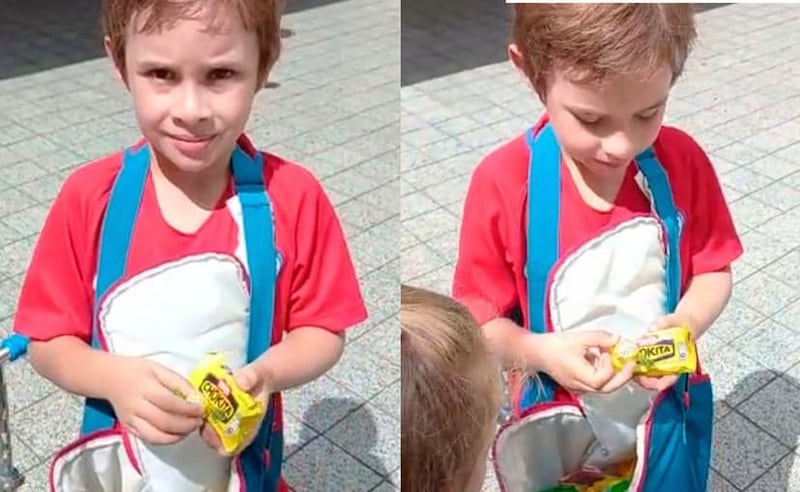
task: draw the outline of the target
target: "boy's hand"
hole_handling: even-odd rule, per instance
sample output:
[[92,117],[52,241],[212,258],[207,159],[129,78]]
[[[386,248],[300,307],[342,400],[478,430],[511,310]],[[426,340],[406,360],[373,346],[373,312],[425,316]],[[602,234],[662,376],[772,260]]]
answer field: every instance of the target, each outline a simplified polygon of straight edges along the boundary
[[[255,364],[248,364],[234,374],[234,378],[236,382],[242,390],[247,392],[257,401],[259,401],[267,408],[269,394],[269,387],[268,378],[261,375]],[[237,454],[246,448],[253,441],[262,423],[266,412],[260,416],[257,426],[253,426],[253,430],[247,437],[243,443],[233,453],[227,453],[224,449],[216,432],[207,422],[204,422],[201,428],[201,436],[208,446],[215,450],[222,456],[229,456]]]
[[[673,386],[678,381],[679,375],[649,376],[636,375],[633,380],[642,387],[646,389],[657,391],[662,391]],[[673,313],[662,317],[655,322],[649,331],[653,331],[679,326],[685,323],[691,327],[693,322],[686,316],[677,313]]]
[[121,425],[132,434],[147,443],[163,445],[176,443],[200,427],[203,420],[203,409],[200,404],[187,401],[180,395],[189,395],[195,392],[185,378],[157,363],[141,358],[119,357],[119,365],[113,369],[115,373],[113,387],[108,390],[108,399],[111,404]]
[[608,352],[619,340],[619,336],[603,331],[584,331],[573,333],[557,333],[542,335],[532,335],[526,338],[528,343],[537,345],[528,349],[539,354],[540,368],[567,390],[580,393],[589,392],[598,392],[609,393],[615,391],[631,379],[633,373],[634,363],[628,364],[618,374],[613,370]]

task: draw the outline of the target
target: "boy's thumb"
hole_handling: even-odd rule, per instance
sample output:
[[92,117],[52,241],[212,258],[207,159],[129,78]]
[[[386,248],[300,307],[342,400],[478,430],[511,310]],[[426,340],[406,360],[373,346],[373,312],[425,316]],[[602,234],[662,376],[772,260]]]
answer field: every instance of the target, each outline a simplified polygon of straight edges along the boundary
[[585,346],[590,347],[595,347],[608,350],[618,343],[620,336],[604,331],[596,330],[598,331],[591,331],[581,332],[579,335],[581,343]]
[[236,373],[235,372],[234,378],[238,386],[245,392],[250,392],[257,387],[259,379],[258,375],[252,366],[245,366]]

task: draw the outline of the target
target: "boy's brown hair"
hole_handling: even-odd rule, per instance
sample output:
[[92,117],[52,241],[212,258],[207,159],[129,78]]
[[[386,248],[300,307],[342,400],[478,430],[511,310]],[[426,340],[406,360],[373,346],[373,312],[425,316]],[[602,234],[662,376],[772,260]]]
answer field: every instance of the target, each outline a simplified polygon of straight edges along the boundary
[[500,364],[490,352],[476,321],[463,306],[451,298],[419,288],[401,285],[401,481],[403,489],[422,492],[464,491],[475,469],[487,457],[480,455],[495,429],[496,418],[500,405]]
[[101,8],[103,31],[110,41],[113,61],[124,75],[125,63],[125,45],[127,29],[137,16],[144,15],[141,32],[155,32],[181,19],[194,17],[203,9],[208,8],[208,18],[212,23],[220,9],[230,8],[239,15],[245,29],[255,31],[259,45],[259,56],[258,67],[259,79],[263,80],[278,58],[281,49],[280,34],[281,0],[102,0]]
[[650,74],[665,64],[671,68],[674,82],[680,75],[696,36],[694,20],[694,7],[690,4],[514,4],[513,10],[512,40],[522,54],[522,69],[536,90],[543,94],[547,75],[555,69],[565,71],[566,75],[576,82],[601,82],[608,75]]

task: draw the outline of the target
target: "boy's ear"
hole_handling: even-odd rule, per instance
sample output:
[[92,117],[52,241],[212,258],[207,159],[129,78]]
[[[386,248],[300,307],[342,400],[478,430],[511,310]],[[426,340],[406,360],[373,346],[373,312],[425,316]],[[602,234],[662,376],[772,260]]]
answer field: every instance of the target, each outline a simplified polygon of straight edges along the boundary
[[116,59],[113,53],[110,37],[106,36],[104,38],[104,49],[107,57],[111,61],[115,78],[123,85],[128,89],[126,78],[123,72],[124,68],[120,68],[120,65]]
[[539,96],[540,100],[544,103],[544,94],[538,88],[534,86],[532,81],[529,78],[524,69],[524,58],[519,48],[515,43],[510,43],[507,51],[509,60],[519,74],[531,90]]
[[523,57],[518,47],[515,43],[511,43],[508,47],[508,56],[509,60],[517,71],[524,73],[524,62]]

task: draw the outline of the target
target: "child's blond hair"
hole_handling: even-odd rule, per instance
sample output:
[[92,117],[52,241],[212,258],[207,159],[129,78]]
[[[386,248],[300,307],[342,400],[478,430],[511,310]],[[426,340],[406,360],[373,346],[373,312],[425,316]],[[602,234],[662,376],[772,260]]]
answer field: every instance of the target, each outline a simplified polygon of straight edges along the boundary
[[493,433],[500,404],[500,365],[484,341],[479,325],[464,306],[448,297],[422,289],[403,285],[401,289],[401,475],[402,489],[418,492],[464,491],[475,469],[487,458],[481,455]]
[[608,75],[650,74],[666,64],[670,67],[674,81],[680,76],[696,36],[694,20],[694,7],[690,4],[595,4],[587,3],[537,4],[514,4],[513,9],[512,40],[520,50],[522,57],[522,69],[537,91],[544,95],[546,76],[554,70],[560,70],[576,82],[600,82]]
[[101,5],[102,22],[104,33],[110,40],[112,58],[120,72],[125,74],[125,45],[127,32],[135,18],[140,15],[145,16],[140,19],[142,32],[155,32],[181,19],[194,17],[204,8],[208,9],[208,19],[213,22],[219,9],[229,8],[238,14],[245,28],[256,33],[259,45],[258,71],[260,80],[264,78],[277,60],[281,49],[280,34],[281,0],[102,0]]

